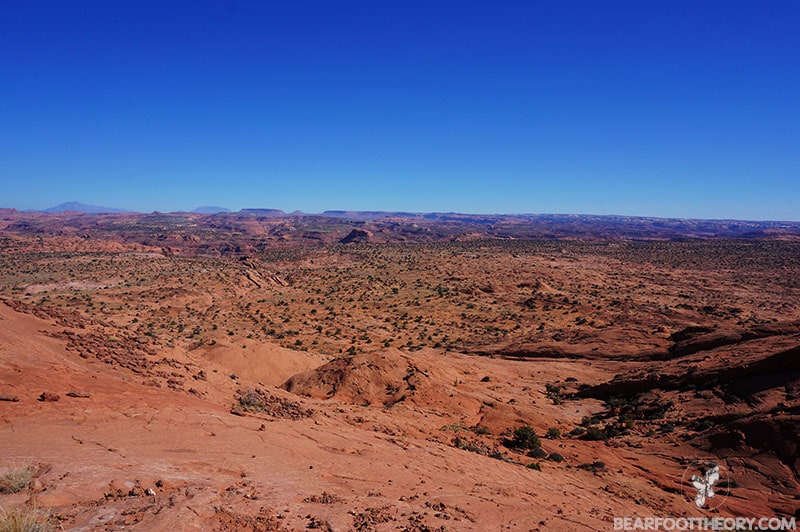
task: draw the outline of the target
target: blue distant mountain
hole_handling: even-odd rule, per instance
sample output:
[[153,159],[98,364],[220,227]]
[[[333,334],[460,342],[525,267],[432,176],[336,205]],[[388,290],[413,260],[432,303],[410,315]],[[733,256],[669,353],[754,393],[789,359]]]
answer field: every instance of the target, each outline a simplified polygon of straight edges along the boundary
[[228,209],[223,207],[213,206],[203,206],[195,208],[190,212],[194,213],[205,214],[210,214],[225,213],[232,212]]
[[239,211],[240,214],[252,215],[271,216],[281,216],[285,215],[284,211],[279,209],[263,208],[246,208]]
[[40,212],[55,213],[71,211],[93,214],[116,213],[121,213],[132,212],[127,210],[100,206],[83,204],[78,202],[67,202],[43,210]]

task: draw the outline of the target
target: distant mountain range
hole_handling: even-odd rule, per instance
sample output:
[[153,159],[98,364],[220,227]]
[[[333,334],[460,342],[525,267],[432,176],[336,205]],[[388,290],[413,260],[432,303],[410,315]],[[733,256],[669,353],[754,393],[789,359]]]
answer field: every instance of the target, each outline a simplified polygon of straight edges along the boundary
[[127,210],[86,204],[75,201],[63,203],[43,210],[40,212],[57,213],[70,211],[87,213],[92,214],[121,213],[132,212]]
[[195,208],[191,211],[192,213],[207,214],[229,213],[231,210],[223,207],[213,206],[203,206]]
[[[130,210],[86,204],[74,201],[66,202],[37,212],[55,213],[59,213],[71,211],[92,214],[127,213],[135,212]],[[200,214],[210,214],[227,213],[231,212],[229,209],[217,206],[200,206],[189,212]]]
[[[450,212],[370,211],[325,210],[321,213],[306,213],[299,211],[287,213],[280,209],[264,208],[245,208],[235,211],[219,206],[201,206],[189,211],[174,211],[166,214],[228,215],[236,218],[245,217],[259,217],[327,220],[338,219],[346,223],[357,223],[403,220],[415,223],[419,222],[464,224],[495,229],[503,225],[550,227],[560,234],[571,228],[577,233],[590,227],[626,227],[642,233],[653,231],[662,235],[674,231],[680,234],[692,234],[696,231],[711,234],[732,236],[737,235],[748,237],[763,230],[789,230],[793,232],[800,230],[800,221],[796,221],[676,218],[614,215],[562,214],[477,214]],[[41,210],[17,211],[22,212],[59,213],[70,212],[93,214],[118,214],[147,215],[143,212],[87,204],[71,201]]]

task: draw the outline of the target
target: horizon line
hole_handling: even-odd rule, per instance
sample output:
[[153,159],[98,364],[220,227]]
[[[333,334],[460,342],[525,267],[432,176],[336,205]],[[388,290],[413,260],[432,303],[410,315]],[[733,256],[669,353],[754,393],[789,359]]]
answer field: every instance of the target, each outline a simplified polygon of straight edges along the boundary
[[[572,212],[485,212],[438,211],[338,209],[329,209],[319,212],[307,212],[297,209],[290,211],[268,207],[245,207],[235,210],[217,206],[204,205],[191,210],[149,211],[118,208],[85,204],[70,201],[44,209],[22,209],[0,206],[0,210],[8,210],[26,214],[61,214],[70,213],[90,215],[115,215],[136,214],[141,215],[164,214],[190,214],[207,216],[245,214],[249,211],[271,211],[276,216],[320,216],[340,214],[359,215],[358,214],[411,216],[440,215],[514,217],[535,217],[548,216],[571,217],[625,218],[651,220],[694,221],[800,224],[800,220],[756,219],[734,218],[717,218],[641,215],[609,213],[603,214]],[[67,209],[56,211],[49,210],[71,204],[75,204],[94,209],[110,209],[106,211],[92,211]],[[204,208],[222,209],[217,212],[199,212]]]

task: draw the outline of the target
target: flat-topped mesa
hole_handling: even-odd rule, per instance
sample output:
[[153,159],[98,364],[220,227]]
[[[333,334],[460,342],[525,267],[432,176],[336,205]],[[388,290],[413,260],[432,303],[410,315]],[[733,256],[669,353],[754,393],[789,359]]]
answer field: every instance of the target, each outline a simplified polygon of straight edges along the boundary
[[361,229],[354,229],[346,236],[339,241],[344,244],[353,242],[357,242],[361,243],[365,242],[369,242],[373,234],[369,231]]

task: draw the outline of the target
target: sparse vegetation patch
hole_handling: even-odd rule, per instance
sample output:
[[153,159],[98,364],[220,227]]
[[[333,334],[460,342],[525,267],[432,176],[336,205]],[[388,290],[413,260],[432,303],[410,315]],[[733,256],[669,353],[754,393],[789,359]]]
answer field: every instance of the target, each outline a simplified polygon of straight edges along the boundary
[[0,470],[0,493],[16,493],[23,490],[31,483],[36,468],[28,463],[23,465],[18,465],[10,466]]

